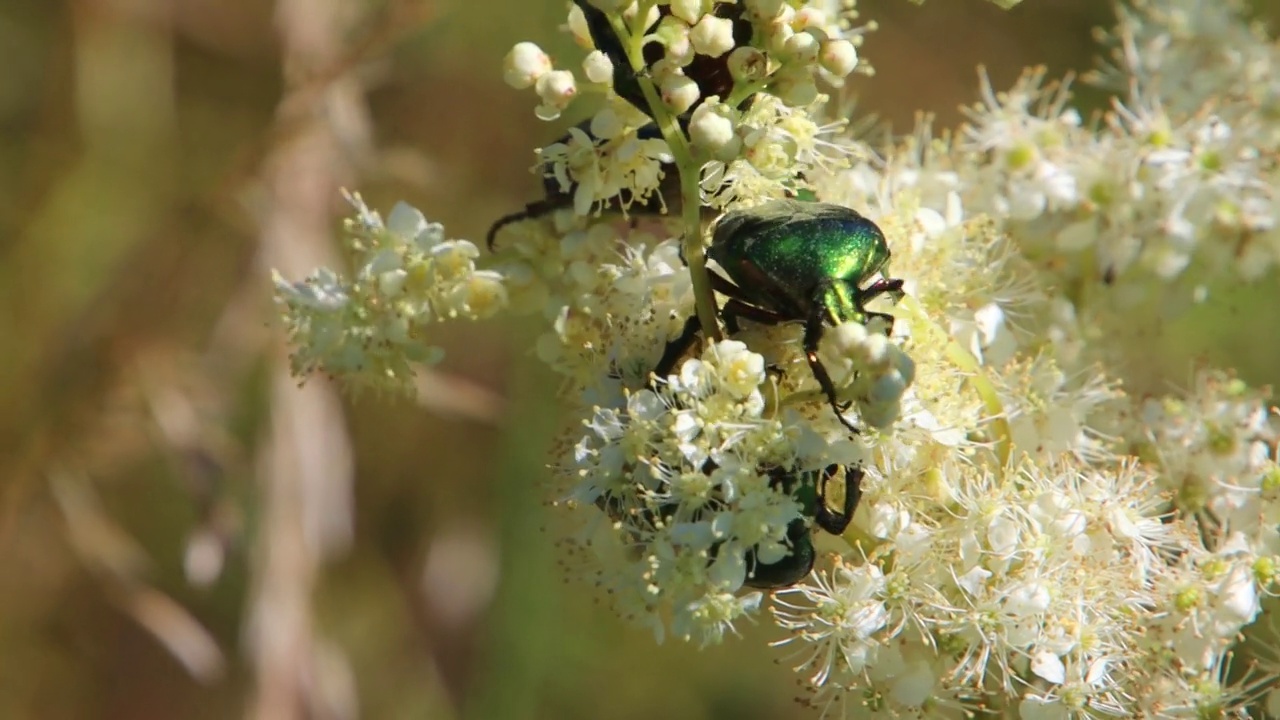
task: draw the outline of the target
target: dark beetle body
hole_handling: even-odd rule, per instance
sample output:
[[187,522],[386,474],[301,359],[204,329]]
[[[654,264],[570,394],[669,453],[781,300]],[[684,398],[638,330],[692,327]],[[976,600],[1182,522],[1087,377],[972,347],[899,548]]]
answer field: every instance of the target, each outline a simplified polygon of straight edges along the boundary
[[[804,515],[813,519],[818,527],[834,536],[842,534],[850,522],[861,496],[861,482],[864,473],[860,467],[831,465],[821,471],[811,471],[795,474],[787,474],[776,470],[770,473],[771,486],[792,494],[802,503]],[[754,552],[748,554],[748,575],[745,586],[764,589],[776,589],[794,585],[810,573],[816,560],[816,554],[808,522],[798,518],[788,526],[787,537],[792,549],[787,556],[777,562],[766,564],[755,562]],[[843,494],[839,509],[834,511],[828,503],[831,484],[838,480],[843,482]]]
[[[745,558],[748,570],[744,586],[762,589],[774,589],[792,586],[809,574],[816,560],[809,518],[818,528],[835,535],[841,535],[850,522],[860,499],[863,470],[857,466],[841,466],[833,464],[820,471],[786,471],[776,467],[768,470],[770,488],[792,495],[802,506],[802,517],[792,521],[788,526],[786,536],[791,551],[783,558],[773,563],[765,564],[757,561],[754,550],[747,551]],[[614,520],[623,520],[626,503],[616,496],[604,495],[595,503]],[[655,524],[659,518],[664,522],[669,521],[675,512],[675,503],[642,513],[647,522]],[[837,506],[833,508],[833,485],[843,485]],[[717,544],[711,547],[710,558],[714,559],[721,546]]]

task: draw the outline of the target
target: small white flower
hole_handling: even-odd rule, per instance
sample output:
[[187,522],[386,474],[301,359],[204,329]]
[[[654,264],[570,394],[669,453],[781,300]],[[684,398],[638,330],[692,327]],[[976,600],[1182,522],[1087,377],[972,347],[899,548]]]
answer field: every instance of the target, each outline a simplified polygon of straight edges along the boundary
[[1065,680],[1065,666],[1057,654],[1047,650],[1039,650],[1032,655],[1030,669],[1037,676],[1053,684],[1062,684]]

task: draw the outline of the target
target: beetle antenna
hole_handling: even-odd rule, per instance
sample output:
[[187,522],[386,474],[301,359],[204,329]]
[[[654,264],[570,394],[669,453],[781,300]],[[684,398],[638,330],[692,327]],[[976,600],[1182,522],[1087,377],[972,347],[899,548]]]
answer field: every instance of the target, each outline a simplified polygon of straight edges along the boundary
[[565,203],[550,199],[537,201],[527,204],[524,210],[509,214],[498,219],[491,227],[486,236],[486,245],[491,252],[495,250],[495,242],[497,233],[505,226],[526,220],[541,217],[560,208],[565,206]]
[[486,236],[486,245],[491,252],[495,251],[495,242],[497,233],[505,226],[531,218],[533,214],[527,209],[506,215],[498,219],[490,228]]

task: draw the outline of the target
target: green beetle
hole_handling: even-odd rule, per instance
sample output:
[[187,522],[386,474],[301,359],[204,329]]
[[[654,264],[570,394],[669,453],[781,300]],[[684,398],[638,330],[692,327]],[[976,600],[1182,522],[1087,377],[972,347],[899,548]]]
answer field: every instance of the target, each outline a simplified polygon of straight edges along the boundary
[[[775,589],[792,586],[809,574],[816,560],[810,523],[833,535],[841,535],[851,521],[861,496],[862,468],[854,465],[843,466],[832,464],[821,470],[795,471],[773,468],[767,470],[770,488],[792,495],[801,505],[803,516],[788,524],[786,535],[790,550],[786,556],[772,563],[762,563],[757,560],[755,549],[746,552],[747,576],[743,585],[754,588]],[[629,516],[624,499],[607,493],[596,500],[596,505],[615,520],[627,520]],[[641,512],[642,522],[653,525],[670,520],[677,508],[673,503]],[[722,544],[718,543],[711,548],[710,558],[714,559]],[[715,465],[708,462],[704,472],[711,473]],[[715,509],[718,503],[714,503],[703,509],[707,511]]]
[[[859,430],[842,415],[849,405],[840,406],[832,379],[816,354],[827,325],[881,318],[887,323],[887,333],[892,331],[893,316],[867,310],[865,304],[882,293],[901,298],[903,280],[882,277],[863,289],[862,284],[885,269],[891,256],[883,234],[875,223],[851,209],[833,204],[780,198],[750,209],[731,212],[722,217],[716,226],[708,254],[725,274],[710,273],[712,288],[728,298],[720,313],[730,334],[737,333],[739,317],[767,324],[804,322],[803,346],[810,369],[840,421],[854,433]],[[692,344],[701,328],[696,316],[689,319],[680,337],[668,344],[654,372],[659,377],[666,377]]]

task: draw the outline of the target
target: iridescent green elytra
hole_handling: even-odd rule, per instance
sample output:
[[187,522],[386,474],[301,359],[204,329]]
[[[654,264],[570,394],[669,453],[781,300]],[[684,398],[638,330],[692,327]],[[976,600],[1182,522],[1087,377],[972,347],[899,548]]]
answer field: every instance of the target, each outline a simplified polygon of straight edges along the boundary
[[885,267],[890,255],[884,236],[876,225],[853,210],[834,204],[778,199],[747,211],[728,213],[716,227],[709,253],[741,291],[739,299],[793,319],[806,319],[818,309],[830,324],[852,321],[865,322],[861,283]]
[[[804,322],[804,347],[809,366],[840,421],[856,433],[857,429],[845,418],[829,375],[816,354],[826,326],[847,322],[866,322],[873,317],[884,319],[890,333],[894,322],[891,315],[867,311],[864,303],[884,293],[901,297],[902,280],[882,278],[863,289],[860,285],[886,268],[890,255],[883,233],[875,224],[852,209],[834,204],[785,199],[725,215],[718,223],[707,255],[718,263],[726,276],[710,273],[714,290],[730,298],[720,313],[730,334],[736,332],[739,316],[763,323]],[[669,344],[654,373],[665,377],[687,349],[700,329],[696,318],[690,318],[681,337]]]

